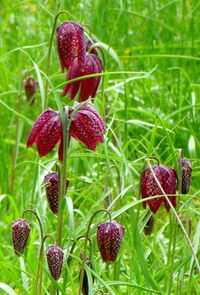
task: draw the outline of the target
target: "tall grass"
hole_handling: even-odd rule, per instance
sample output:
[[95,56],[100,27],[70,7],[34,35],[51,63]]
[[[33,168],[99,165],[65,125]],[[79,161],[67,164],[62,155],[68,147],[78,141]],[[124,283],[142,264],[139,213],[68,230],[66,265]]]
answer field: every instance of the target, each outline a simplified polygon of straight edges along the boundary
[[[44,107],[45,87],[46,79],[49,79],[48,106],[57,110],[57,102],[64,106],[73,104],[65,98],[60,98],[65,76],[61,72],[56,50],[56,43],[54,37],[49,73],[45,72],[49,41],[55,16],[60,9],[68,10],[73,20],[85,25],[85,30],[104,44],[106,61],[103,87],[100,88],[94,103],[96,107],[106,120],[107,126],[104,145],[98,147],[95,153],[89,152],[83,145],[72,140],[69,151],[67,175],[70,181],[65,210],[63,236],[65,255],[69,255],[72,241],[80,235],[85,235],[90,216],[97,210],[105,208],[110,210],[114,218],[126,227],[126,231],[118,260],[107,269],[101,260],[96,243],[96,229],[98,224],[107,220],[105,214],[97,215],[92,225],[90,237],[93,245],[93,258],[95,270],[86,269],[92,286],[91,274],[96,278],[91,295],[101,289],[111,294],[200,294],[199,282],[200,277],[195,261],[182,229],[177,223],[172,210],[168,215],[163,207],[155,214],[155,227],[150,237],[143,234],[147,211],[142,208],[139,188],[140,174],[146,164],[145,158],[154,155],[165,165],[174,167],[178,158],[177,149],[182,148],[186,157],[190,158],[193,164],[193,175],[189,195],[177,195],[179,202],[178,214],[186,230],[198,259],[200,232],[199,171],[200,143],[199,138],[200,118],[199,114],[200,80],[199,72],[200,60],[200,40],[199,36],[200,18],[199,2],[194,0],[160,1],[113,0],[63,1],[20,1],[2,0],[0,4],[1,17],[0,52],[0,112],[1,116],[0,151],[0,294],[31,294],[35,283],[39,248],[39,230],[36,220],[30,216],[32,234],[25,253],[20,259],[14,254],[11,241],[11,223],[20,216],[25,208],[36,209],[41,218],[45,233],[55,235],[56,229],[56,219],[49,210],[44,190],[43,178],[49,171],[54,171],[57,159],[57,150],[40,160],[35,148],[26,150],[26,140],[32,124]],[[80,262],[79,255],[85,243],[81,240],[77,242],[70,265],[64,264],[63,275],[58,287],[62,294],[78,294]],[[40,82],[35,105],[31,107],[27,103],[23,87],[24,70],[34,77]],[[52,280],[45,262],[42,266],[43,270],[43,294],[48,294]],[[58,23],[68,20],[65,15],[60,15]],[[47,240],[45,248],[51,242]],[[65,278],[64,288],[62,283]]]

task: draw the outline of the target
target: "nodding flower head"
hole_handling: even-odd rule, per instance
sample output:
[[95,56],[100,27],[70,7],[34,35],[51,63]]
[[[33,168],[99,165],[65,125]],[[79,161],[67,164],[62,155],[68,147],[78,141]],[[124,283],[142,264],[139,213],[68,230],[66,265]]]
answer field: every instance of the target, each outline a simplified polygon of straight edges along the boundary
[[60,25],[57,29],[57,45],[58,53],[62,70],[66,69],[68,70],[70,66],[74,59],[75,58],[77,58],[77,61],[79,65],[79,70],[80,68],[81,72],[84,66],[86,47],[86,42],[83,27],[78,24],[74,22],[64,22],[64,23]]
[[58,280],[60,277],[62,269],[63,262],[63,258],[64,256],[63,252],[61,248],[55,245],[53,245],[49,247],[46,252],[47,261],[50,273],[51,273],[52,277],[56,280]]
[[[80,107],[80,103],[75,103],[73,107],[69,109],[68,116],[68,120],[73,113],[77,109],[72,119],[71,124],[69,127],[69,134],[77,140],[78,140],[85,144],[90,150],[95,151],[97,142],[102,143],[104,139],[103,133],[105,129],[104,123],[98,112],[89,104],[84,105]],[[37,118],[29,134],[27,142],[27,147],[30,147],[35,144],[37,145],[38,152],[41,157],[47,155],[54,147],[60,141],[59,154],[59,158],[61,162],[63,159],[63,141],[62,124],[61,119],[59,113],[51,109],[47,109]]]
[[104,262],[113,262],[116,260],[122,241],[123,236],[125,231],[125,228],[121,225],[116,222],[117,221],[113,221],[111,222],[107,222],[99,225],[97,231],[97,241],[100,253],[102,258]]
[[[164,191],[168,196],[168,197],[174,208],[176,205],[176,193],[177,179],[175,170],[165,166],[161,165],[156,165],[151,167],[155,175],[158,180]],[[141,190],[142,198],[147,198],[152,196],[156,196],[163,195],[163,193],[159,187],[152,172],[151,171],[150,167],[148,167],[142,172],[141,177]],[[170,206],[164,196],[160,197],[159,197],[149,200],[143,202],[143,207],[146,208],[146,204],[148,204],[150,208],[151,211],[155,214],[159,208],[161,204],[165,204],[166,210],[168,211],[170,210]]]
[[181,178],[182,176],[181,183],[181,193],[183,194],[187,194],[189,191],[191,179],[192,173],[192,166],[191,162],[187,159],[185,158],[183,158],[179,160],[179,165],[181,172]]
[[[81,80],[70,83],[65,86],[62,95],[64,96],[68,93],[70,93],[70,100],[74,99],[78,92],[79,90],[80,94],[80,101],[84,101],[91,97],[91,98],[95,98],[96,94],[101,78],[101,76],[96,76],[98,77],[85,78]],[[101,61],[96,55],[92,54],[87,54],[85,59],[84,68],[82,72],[81,73],[80,67],[78,62],[78,58],[75,58],[71,64],[68,72],[66,81],[68,81],[79,77],[93,74],[97,74],[102,72],[102,63]]]
[[29,77],[25,80],[24,81],[24,86],[26,95],[28,102],[30,102],[31,105],[33,105],[35,101],[35,97],[34,96],[37,90],[38,84],[38,83],[35,79],[35,78],[31,76]]
[[30,231],[30,226],[29,222],[25,219],[19,218],[21,219],[18,219],[12,223],[12,238],[14,249],[16,254],[19,255],[23,254],[25,248],[29,237]]
[[[48,174],[44,177],[44,181],[46,193],[49,205],[52,212],[52,213],[56,214],[58,213],[59,205],[59,178],[58,174],[53,172]],[[67,190],[69,182],[70,181],[66,180],[66,190]]]
[[62,133],[62,126],[60,117],[58,112],[55,111],[51,109],[47,109],[39,116],[33,126],[29,134],[27,142],[27,147],[30,147],[35,144],[37,145],[37,149],[40,156],[42,157],[48,154],[61,139]]
[[99,114],[90,104],[86,104],[80,107],[80,103],[75,103],[72,109],[75,110],[79,108],[77,112],[75,114],[72,120],[70,127],[69,132],[71,136],[85,144],[90,150],[95,151],[96,149],[96,145],[98,142],[101,143],[105,140],[104,139],[103,133],[105,129],[105,126],[103,121]]

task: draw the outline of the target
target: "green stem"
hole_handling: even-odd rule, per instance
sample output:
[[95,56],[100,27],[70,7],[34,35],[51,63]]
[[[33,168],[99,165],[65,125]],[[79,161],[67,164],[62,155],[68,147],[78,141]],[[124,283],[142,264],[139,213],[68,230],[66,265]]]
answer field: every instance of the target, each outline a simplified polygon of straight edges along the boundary
[[37,270],[35,286],[34,291],[34,295],[37,295],[38,293],[38,279],[39,281],[39,295],[43,294],[42,293],[42,268],[41,268],[43,257],[43,247],[44,235],[41,221],[39,216],[37,212],[36,212],[31,209],[26,209],[22,214],[22,218],[24,218],[25,213],[29,212],[30,213],[34,215],[38,221],[40,229],[41,241],[41,246],[40,250],[38,266]]
[[[174,215],[172,226],[173,229],[172,234],[173,239],[172,242],[172,252],[170,256],[171,260],[170,272],[170,276],[168,290],[168,294],[170,295],[171,293],[172,284],[173,280],[173,272],[175,256],[176,241],[177,237],[178,225],[178,220],[177,220]],[[182,180],[182,171],[179,165],[178,174],[178,181],[179,179],[178,188],[178,192],[179,196],[181,194]],[[183,154],[182,149],[179,149],[179,160],[181,159]],[[178,213],[180,202],[180,198],[178,198],[177,203],[177,211]]]
[[[50,65],[51,55],[52,47],[53,43],[53,39],[56,27],[56,25],[58,18],[61,15],[59,14],[65,13],[69,15],[69,12],[64,10],[63,10],[59,12],[58,12],[55,17],[53,26],[50,38],[48,50],[47,57],[46,71],[46,75],[48,78],[49,74]],[[48,79],[46,79],[45,89],[44,102],[44,108],[45,110],[48,104],[48,87],[49,83]]]
[[70,139],[68,129],[68,110],[66,107],[63,112],[61,114],[62,127],[63,135],[63,162],[61,168],[61,170],[58,169],[59,179],[59,207],[58,214],[57,233],[57,245],[61,247],[62,237],[63,217],[63,211],[62,206],[66,191],[66,182],[67,172],[66,174],[67,166],[67,158],[69,142]]
[[[57,230],[57,237],[56,244],[60,247],[61,247],[62,241],[63,221],[63,201],[65,197],[66,189],[66,182],[67,174],[66,176],[67,164],[67,158],[69,142],[70,139],[68,129],[69,122],[68,121],[68,110],[66,107],[60,114],[60,115],[62,123],[63,151],[63,162],[61,168],[58,165],[59,185],[59,207],[58,211]],[[51,292],[50,290],[50,295],[55,295],[56,293],[56,288],[53,282],[52,281]]]
[[85,237],[84,249],[82,259],[81,273],[80,277],[80,281],[78,295],[81,295],[82,288],[83,284],[84,272],[84,268],[86,255],[87,243],[89,239],[89,234],[91,225],[94,218],[97,214],[101,212],[106,212],[109,216],[111,222],[112,219],[110,213],[110,212],[105,209],[101,209],[97,211],[92,215],[92,217],[90,219],[87,229],[87,231]]

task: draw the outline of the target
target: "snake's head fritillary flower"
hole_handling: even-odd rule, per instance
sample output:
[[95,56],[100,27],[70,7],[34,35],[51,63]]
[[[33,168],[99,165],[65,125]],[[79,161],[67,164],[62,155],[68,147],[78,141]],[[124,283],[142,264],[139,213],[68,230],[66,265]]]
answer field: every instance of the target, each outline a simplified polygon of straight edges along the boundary
[[86,49],[86,42],[83,27],[78,24],[74,22],[64,22],[64,23],[60,25],[57,29],[57,45],[58,53],[62,70],[66,69],[68,70],[74,59],[74,58],[78,58],[77,59],[79,66],[81,72],[84,66],[84,65]]
[[183,158],[179,160],[179,164],[181,172],[181,178],[182,176],[181,183],[181,193],[183,194],[187,194],[189,190],[190,186],[191,179],[192,173],[192,166],[191,162],[187,159],[185,158]]
[[123,236],[125,231],[125,228],[121,225],[116,222],[117,221],[113,221],[111,222],[107,222],[99,225],[97,231],[97,242],[101,256],[104,262],[113,262],[116,260],[122,241]]
[[[59,178],[58,174],[53,172],[48,174],[44,177],[44,181],[46,193],[48,201],[51,211],[55,214],[59,213],[58,212],[59,206]],[[67,190],[69,182],[70,181],[66,180],[66,190]]]
[[[27,142],[27,147],[30,147],[36,143],[38,152],[41,157],[47,155],[54,147],[57,143],[61,141],[59,149],[59,158],[61,162],[63,159],[63,143],[62,124],[61,119],[59,113],[51,109],[47,109],[37,118],[29,134]],[[103,121],[99,114],[91,105],[87,104],[80,107],[80,103],[75,103],[73,107],[69,109],[68,118],[73,114],[73,111],[79,108],[75,113],[72,119],[71,124],[69,128],[69,134],[77,140],[78,140],[85,144],[90,150],[95,151],[97,142],[102,143],[104,139],[103,133],[105,129],[105,126]]]
[[80,107],[80,103],[76,102],[72,108],[74,110],[78,109],[73,118],[70,127],[69,132],[72,137],[80,141],[86,145],[90,150],[95,151],[96,149],[96,145],[99,141],[99,143],[103,143],[104,139],[103,133],[105,129],[105,126],[103,121],[99,114],[90,104],[86,104]]
[[47,249],[46,254],[48,266],[51,274],[54,279],[57,280],[59,279],[61,274],[63,262],[63,259],[64,255],[62,249],[56,245],[52,245]]
[[19,255],[23,254],[25,248],[29,237],[30,231],[30,226],[29,222],[25,219],[19,218],[21,219],[18,219],[12,223],[12,238],[14,249],[16,254]]
[[[101,79],[101,75],[96,77],[86,78],[82,80],[77,81],[67,84],[64,88],[62,95],[64,96],[68,93],[70,93],[70,100],[74,99],[78,92],[79,90],[80,92],[80,101],[84,101],[91,97],[93,99],[96,95],[97,90]],[[66,81],[68,81],[79,77],[93,74],[97,74],[102,72],[102,63],[101,61],[96,55],[92,54],[87,54],[85,59],[84,68],[84,69],[81,73],[77,57],[74,59],[69,68]]]
[[[83,282],[82,287],[82,291],[83,295],[88,295],[89,293],[89,285],[88,281],[87,272],[84,270]],[[93,270],[93,267],[91,262],[90,261],[88,257],[86,257],[85,260],[85,264],[90,268]],[[83,255],[81,252],[80,257],[82,261],[83,259]],[[92,274],[92,279],[94,282],[94,277]]]
[[[165,166],[161,165],[156,165],[151,167],[161,186],[168,197],[174,208],[176,205],[176,193],[177,179],[175,170]],[[150,167],[148,167],[142,172],[141,179],[141,190],[142,198],[147,198],[152,196],[156,196],[163,195],[163,194],[156,181],[152,172],[151,171]],[[161,197],[160,197],[149,200],[143,202],[143,207],[146,208],[146,204],[148,204],[150,208],[151,211],[155,214],[159,208],[161,204],[165,204],[166,210],[168,211],[170,210],[170,206],[164,196],[163,196]]]
[[38,84],[38,83],[35,79],[35,78],[31,76],[29,77],[25,80],[24,81],[24,86],[26,95],[28,102],[30,102],[31,105],[33,105],[35,101],[35,97],[34,96],[37,90]]
[[62,125],[59,113],[51,109],[47,109],[37,118],[29,134],[27,142],[27,146],[28,148],[35,144],[37,145],[38,152],[41,157],[42,157],[48,154],[61,139],[62,133]]

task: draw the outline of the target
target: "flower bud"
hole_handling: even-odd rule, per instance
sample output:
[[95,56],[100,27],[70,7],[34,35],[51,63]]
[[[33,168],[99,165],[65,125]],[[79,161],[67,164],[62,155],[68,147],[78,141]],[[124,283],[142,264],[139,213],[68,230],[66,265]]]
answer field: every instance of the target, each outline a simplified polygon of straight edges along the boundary
[[35,101],[35,97],[34,96],[37,90],[38,84],[38,83],[35,79],[35,78],[31,76],[25,80],[24,81],[24,86],[26,95],[28,102],[30,102],[31,105],[33,105]]
[[123,236],[125,231],[125,228],[121,225],[116,222],[117,221],[113,221],[111,222],[107,222],[99,225],[97,231],[97,241],[100,253],[102,258],[104,262],[113,262],[116,260],[122,241]]
[[25,248],[29,237],[30,231],[30,226],[29,222],[25,219],[19,218],[21,219],[18,219],[12,223],[12,238],[14,249],[16,254],[19,255],[23,254]]
[[50,273],[51,273],[52,277],[56,280],[58,280],[60,277],[62,269],[63,262],[63,258],[64,256],[63,252],[61,248],[55,245],[53,245],[48,248],[46,253],[47,261]]
[[189,191],[191,179],[192,173],[192,166],[191,162],[187,159],[185,158],[183,158],[179,160],[179,165],[181,172],[181,178],[182,176],[181,183],[181,193],[183,194],[187,194]]
[[[59,178],[57,173],[50,173],[45,176],[44,181],[46,193],[49,205],[52,212],[52,213],[56,214],[58,213],[59,205],[59,201],[58,203],[59,197]],[[70,181],[66,180],[66,190],[67,190],[69,182]]]

